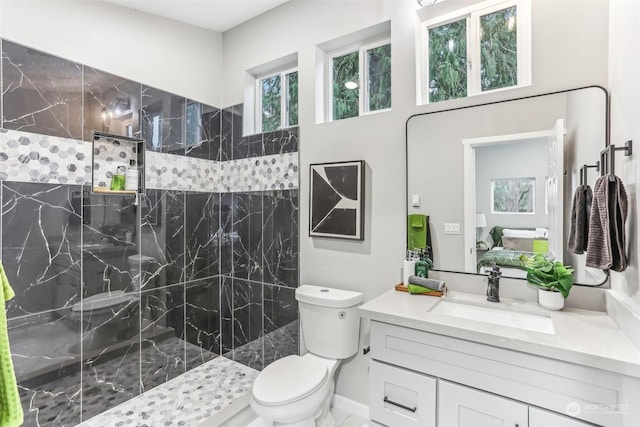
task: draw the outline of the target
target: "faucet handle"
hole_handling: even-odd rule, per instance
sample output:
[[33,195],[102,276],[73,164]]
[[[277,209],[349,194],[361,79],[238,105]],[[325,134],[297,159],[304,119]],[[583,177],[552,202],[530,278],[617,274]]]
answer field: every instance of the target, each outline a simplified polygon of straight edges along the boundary
[[492,270],[489,271],[489,276],[493,278],[495,278],[499,277],[502,273],[500,270],[499,266],[495,263],[493,263],[493,267]]

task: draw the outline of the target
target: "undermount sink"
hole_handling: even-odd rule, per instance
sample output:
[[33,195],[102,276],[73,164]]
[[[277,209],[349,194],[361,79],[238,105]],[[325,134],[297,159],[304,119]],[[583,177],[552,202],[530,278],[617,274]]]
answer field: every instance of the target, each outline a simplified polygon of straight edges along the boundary
[[554,334],[553,322],[549,314],[544,312],[535,312],[524,309],[516,308],[504,303],[479,302],[464,300],[442,298],[433,306],[428,310],[430,313],[504,326],[531,331],[550,334]]

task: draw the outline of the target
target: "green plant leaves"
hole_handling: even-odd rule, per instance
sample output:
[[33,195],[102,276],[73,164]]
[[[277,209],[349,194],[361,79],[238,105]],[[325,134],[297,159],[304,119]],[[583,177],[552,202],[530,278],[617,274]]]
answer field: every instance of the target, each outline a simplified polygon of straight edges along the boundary
[[527,270],[527,281],[533,285],[551,290],[559,291],[565,299],[568,295],[573,284],[573,269],[564,265],[558,261],[549,260],[544,254],[537,254],[532,257],[521,255],[520,259],[525,262]]

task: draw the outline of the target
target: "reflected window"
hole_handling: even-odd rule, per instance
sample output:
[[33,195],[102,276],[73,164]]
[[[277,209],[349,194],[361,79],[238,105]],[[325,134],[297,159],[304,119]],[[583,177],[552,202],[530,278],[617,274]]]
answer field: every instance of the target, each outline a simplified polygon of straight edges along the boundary
[[155,114],[151,116],[152,130],[152,136],[151,140],[154,151],[161,147],[161,130],[162,132],[161,123],[161,114]]
[[527,177],[525,178],[504,178],[491,180],[491,209],[494,214],[506,213],[513,214],[511,213],[531,214],[535,213],[534,207],[535,195],[535,177]]
[[201,126],[202,104],[195,102],[189,102],[186,107],[186,130],[185,134],[186,146],[194,146],[198,145],[201,139]]

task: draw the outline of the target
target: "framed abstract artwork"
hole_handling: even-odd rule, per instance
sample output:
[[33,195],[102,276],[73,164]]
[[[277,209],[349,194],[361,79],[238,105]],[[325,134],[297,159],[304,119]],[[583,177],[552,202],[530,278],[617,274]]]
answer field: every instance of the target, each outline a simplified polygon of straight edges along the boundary
[[364,240],[364,161],[349,161],[349,162],[310,164],[310,227],[309,236],[314,237],[326,237],[356,240]]

